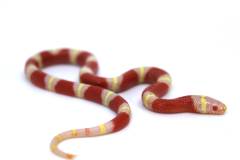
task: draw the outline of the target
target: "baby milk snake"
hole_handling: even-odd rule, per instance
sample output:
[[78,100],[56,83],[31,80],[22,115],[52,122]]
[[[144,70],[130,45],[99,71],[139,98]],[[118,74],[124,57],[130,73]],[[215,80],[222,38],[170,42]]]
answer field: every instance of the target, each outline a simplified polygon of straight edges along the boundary
[[[165,95],[168,91],[171,83],[171,79],[168,73],[165,71],[156,67],[143,67],[132,69],[117,77],[111,78],[106,78],[98,76],[96,74],[98,70],[98,64],[94,56],[90,53],[86,51],[81,51],[70,49],[59,49],[57,50],[51,50],[43,51],[28,59],[25,66],[25,72],[27,77],[32,83],[38,87],[54,92],[70,96],[81,98],[101,104],[113,110],[118,115],[110,121],[92,128],[79,129],[75,129],[61,133],[54,137],[51,143],[51,149],[53,153],[63,158],[72,159],[76,156],[63,152],[58,148],[58,144],[63,141],[72,138],[97,136],[112,133],[123,129],[129,122],[131,113],[129,105],[117,92],[121,92],[139,84],[146,83],[151,85],[143,91],[142,96],[143,103],[146,108],[154,112],[167,113],[174,113],[187,112],[209,114],[224,114],[226,107],[223,103],[205,96],[186,96],[174,99],[162,99],[161,97]],[[80,75],[80,83],[65,80],[54,77],[43,72],[40,70],[44,67],[52,66],[59,64],[72,64],[81,66]]]

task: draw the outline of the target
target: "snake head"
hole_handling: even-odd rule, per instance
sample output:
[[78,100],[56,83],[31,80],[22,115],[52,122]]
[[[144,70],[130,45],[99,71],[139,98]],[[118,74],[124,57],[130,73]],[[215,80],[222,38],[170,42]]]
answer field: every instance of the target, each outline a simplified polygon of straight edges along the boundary
[[226,105],[219,101],[210,97],[204,96],[192,96],[192,97],[194,104],[195,111],[199,113],[206,114],[215,114],[219,115],[224,114],[227,108],[226,109]]

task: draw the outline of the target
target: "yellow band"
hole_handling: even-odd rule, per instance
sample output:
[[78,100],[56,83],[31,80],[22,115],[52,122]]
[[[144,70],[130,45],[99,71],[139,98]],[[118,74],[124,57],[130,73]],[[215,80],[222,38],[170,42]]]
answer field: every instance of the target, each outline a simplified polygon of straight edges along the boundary
[[106,106],[107,106],[109,102],[108,101],[109,97],[114,94],[113,92],[109,91],[107,91],[106,95],[105,95],[103,104]]
[[81,92],[84,85],[85,84],[80,83],[77,88],[77,89],[76,93],[77,97],[82,97],[82,93]]
[[43,67],[41,55],[37,54],[39,55],[34,56],[34,58],[37,62],[39,66],[39,68],[42,68]]
[[76,129],[73,129],[71,135],[72,133],[73,138],[74,137],[78,136],[78,133]]
[[56,144],[52,144],[51,147],[51,149],[54,153],[57,149],[57,145]]
[[70,60],[71,64],[76,64],[77,62],[77,58],[79,51],[77,50],[71,50],[70,56]]
[[112,89],[113,91],[117,91],[118,87],[118,77],[114,77],[113,79],[112,77]]
[[50,76],[47,83],[47,88],[49,91],[53,91],[54,90],[53,85],[55,78],[51,76]]
[[99,125],[100,134],[105,134],[106,132],[106,126],[104,124],[100,124],[102,125]]
[[64,138],[60,135],[57,135],[55,139],[56,139],[58,143],[62,141],[63,139]]
[[125,103],[121,105],[118,110],[118,113],[124,112],[130,114],[131,112],[130,108],[128,104]]
[[201,109],[203,113],[206,113],[207,111],[207,101],[205,96],[201,96]]
[[139,82],[142,83],[144,82],[144,76],[145,68],[144,67],[140,67],[139,70],[140,73]]
[[160,76],[157,81],[160,83],[165,83],[169,85],[171,84],[171,77],[167,74]]
[[146,93],[148,94],[144,95],[144,99],[143,102],[144,100],[144,105],[147,106],[148,106],[148,102],[151,97],[156,96],[152,93]]

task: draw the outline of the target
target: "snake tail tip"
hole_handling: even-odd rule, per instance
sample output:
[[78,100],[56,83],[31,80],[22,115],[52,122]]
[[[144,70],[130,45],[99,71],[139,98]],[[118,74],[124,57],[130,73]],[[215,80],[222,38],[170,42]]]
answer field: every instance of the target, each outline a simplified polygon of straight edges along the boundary
[[76,159],[77,156],[76,155],[68,154],[65,156],[67,157],[66,160],[72,160]]

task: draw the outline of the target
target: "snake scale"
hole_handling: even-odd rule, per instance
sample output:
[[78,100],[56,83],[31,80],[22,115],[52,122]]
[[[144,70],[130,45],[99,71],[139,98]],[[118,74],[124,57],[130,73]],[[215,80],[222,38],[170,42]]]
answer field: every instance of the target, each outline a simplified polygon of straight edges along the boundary
[[[153,112],[168,113],[175,113],[186,112],[206,114],[214,114],[219,115],[224,114],[226,110],[226,106],[218,100],[205,96],[196,96],[198,95],[185,96],[174,99],[164,99],[162,98],[168,91],[171,84],[171,76],[165,71],[156,67],[143,67],[132,69],[117,77],[111,78],[106,78],[98,76],[96,74],[98,70],[98,64],[95,57],[89,51],[78,50],[63,48],[64,49],[48,50],[43,51],[28,59],[25,66],[25,72],[27,77],[32,83],[38,87],[57,93],[80,98],[100,104],[105,106],[112,110],[116,113],[116,117],[105,123],[91,128],[75,129],[61,133],[54,137],[50,145],[51,151],[58,156],[67,159],[73,159],[75,155],[63,152],[58,148],[58,144],[65,140],[73,138],[98,136],[116,132],[126,127],[129,122],[131,113],[130,107],[127,101],[116,93],[124,91],[134,86],[144,83],[151,84],[142,92],[142,100],[145,107]],[[41,71],[42,68],[58,64],[71,64],[80,66],[80,83],[64,80],[47,74]]]

